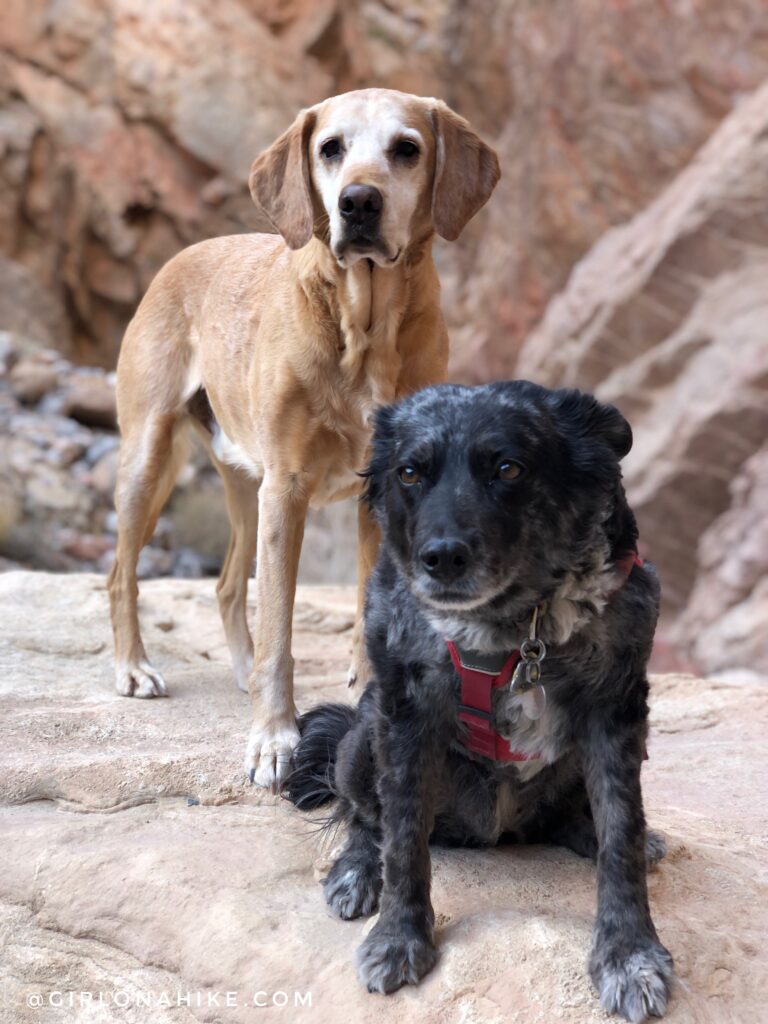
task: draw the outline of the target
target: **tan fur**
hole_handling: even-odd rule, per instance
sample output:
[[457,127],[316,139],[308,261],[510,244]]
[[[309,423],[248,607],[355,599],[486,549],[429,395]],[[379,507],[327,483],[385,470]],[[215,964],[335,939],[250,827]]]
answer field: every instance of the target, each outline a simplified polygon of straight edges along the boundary
[[[116,496],[119,524],[116,560],[109,579],[119,693],[145,697],[165,694],[164,680],[148,661],[138,629],[136,567],[139,551],[149,538],[183,459],[183,430],[191,421],[199,429],[223,478],[233,535],[217,590],[238,684],[251,693],[255,713],[245,763],[260,784],[274,786],[284,778],[296,739],[290,626],[306,508],[360,493],[359,471],[365,464],[373,407],[445,377],[448,349],[431,249],[434,227],[453,238],[489,196],[499,174],[495,155],[442,103],[383,90],[369,90],[335,98],[301,113],[292,127],[253,164],[251,192],[283,236],[241,235],[203,242],[180,253],[159,272],[126,332],[118,367],[117,400],[123,438]],[[332,198],[349,182],[375,185],[384,196],[383,249],[367,258],[336,254],[338,226]],[[423,148],[416,167],[394,166],[382,133],[398,123],[421,140]],[[360,602],[378,545],[377,531],[361,507],[358,560]],[[316,146],[329,131],[346,132],[349,154],[337,168],[326,169]],[[213,437],[189,413],[202,388],[217,422]],[[255,552],[257,612],[252,642],[246,620],[246,590]],[[358,622],[351,678],[367,676]]]

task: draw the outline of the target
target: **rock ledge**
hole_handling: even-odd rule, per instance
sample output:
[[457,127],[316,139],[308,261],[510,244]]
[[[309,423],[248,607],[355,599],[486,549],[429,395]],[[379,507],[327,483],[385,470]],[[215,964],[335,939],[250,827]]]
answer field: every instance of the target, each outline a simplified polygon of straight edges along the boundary
[[[248,701],[232,684],[212,581],[159,581],[143,584],[140,607],[148,649],[171,683],[172,698],[156,702],[128,701],[113,694],[106,590],[100,576],[10,573],[0,576],[0,799],[0,960],[4,965],[6,1007],[14,1022],[138,1022],[150,1019],[142,999],[152,998],[152,1024],[254,1020],[253,995],[271,1002],[271,1018],[287,1021],[438,1024],[444,1022],[604,1022],[585,973],[594,900],[594,867],[566,851],[539,847],[434,852],[434,901],[439,924],[440,964],[422,986],[387,998],[367,995],[357,983],[351,959],[366,924],[338,922],[327,913],[317,882],[328,859],[305,819],[284,802],[242,784],[240,761],[248,725]],[[768,791],[768,688],[659,675],[653,685],[653,732],[644,780],[649,821],[668,838],[670,854],[649,880],[658,930],[675,957],[682,983],[667,1019],[672,1022],[758,1021],[768,981],[763,953],[768,917],[765,844],[768,815],[757,795]],[[299,706],[324,698],[349,699],[344,682],[354,601],[351,589],[304,587],[298,594],[295,645]],[[99,1010],[78,1007],[79,992],[104,993]],[[235,993],[236,1007],[208,1002],[214,993]],[[43,1008],[26,1005],[39,994]]]

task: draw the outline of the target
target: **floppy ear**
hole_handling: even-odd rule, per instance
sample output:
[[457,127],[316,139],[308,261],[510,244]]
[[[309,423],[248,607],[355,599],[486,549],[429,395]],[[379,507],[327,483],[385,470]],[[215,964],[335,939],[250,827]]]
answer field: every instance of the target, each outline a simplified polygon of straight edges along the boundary
[[374,416],[374,425],[371,447],[372,452],[369,464],[363,475],[366,479],[366,484],[362,497],[373,511],[380,507],[385,487],[385,480],[389,470],[394,440],[394,428],[395,410],[393,406],[383,406],[376,409]]
[[430,113],[436,140],[436,156],[432,203],[432,218],[435,229],[440,236],[450,241],[456,240],[468,222],[488,200],[500,176],[499,162],[495,151],[483,142],[466,121],[441,101],[435,101]]
[[310,241],[313,233],[314,219],[309,162],[309,140],[317,119],[312,108],[301,112],[288,130],[253,162],[249,180],[249,185],[253,201],[260,207],[291,249],[300,249]]
[[554,393],[557,406],[582,434],[603,442],[611,449],[618,459],[622,459],[632,449],[633,437],[631,428],[628,422],[615,406],[601,403],[593,396],[574,389],[562,389]]

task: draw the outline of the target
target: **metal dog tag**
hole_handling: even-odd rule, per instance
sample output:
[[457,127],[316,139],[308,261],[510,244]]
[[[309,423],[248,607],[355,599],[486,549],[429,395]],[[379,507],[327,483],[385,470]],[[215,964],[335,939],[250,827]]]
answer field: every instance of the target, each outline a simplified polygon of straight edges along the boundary
[[535,721],[542,717],[546,709],[546,693],[543,685],[538,685],[521,693],[520,700],[523,713],[528,719]]
[[538,606],[533,613],[528,636],[520,646],[520,659],[513,674],[510,686],[511,692],[519,695],[522,711],[529,720],[538,720],[546,711],[546,694],[541,681],[541,667],[546,655],[546,646],[538,637],[538,622],[542,609]]

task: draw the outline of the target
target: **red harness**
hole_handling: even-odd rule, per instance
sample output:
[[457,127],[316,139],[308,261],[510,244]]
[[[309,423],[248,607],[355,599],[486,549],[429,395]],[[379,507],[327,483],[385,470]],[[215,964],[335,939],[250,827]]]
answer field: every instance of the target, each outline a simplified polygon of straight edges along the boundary
[[[527,754],[511,749],[509,741],[496,731],[493,725],[492,704],[493,691],[509,684],[520,657],[520,650],[514,650],[510,654],[488,655],[459,650],[453,642],[446,641],[453,664],[460,678],[461,690],[458,718],[466,726],[461,732],[462,742],[469,751],[500,762],[523,762],[541,760],[541,754]],[[642,567],[643,561],[636,552],[632,552],[615,562],[619,582],[612,594],[621,589],[635,566]]]

